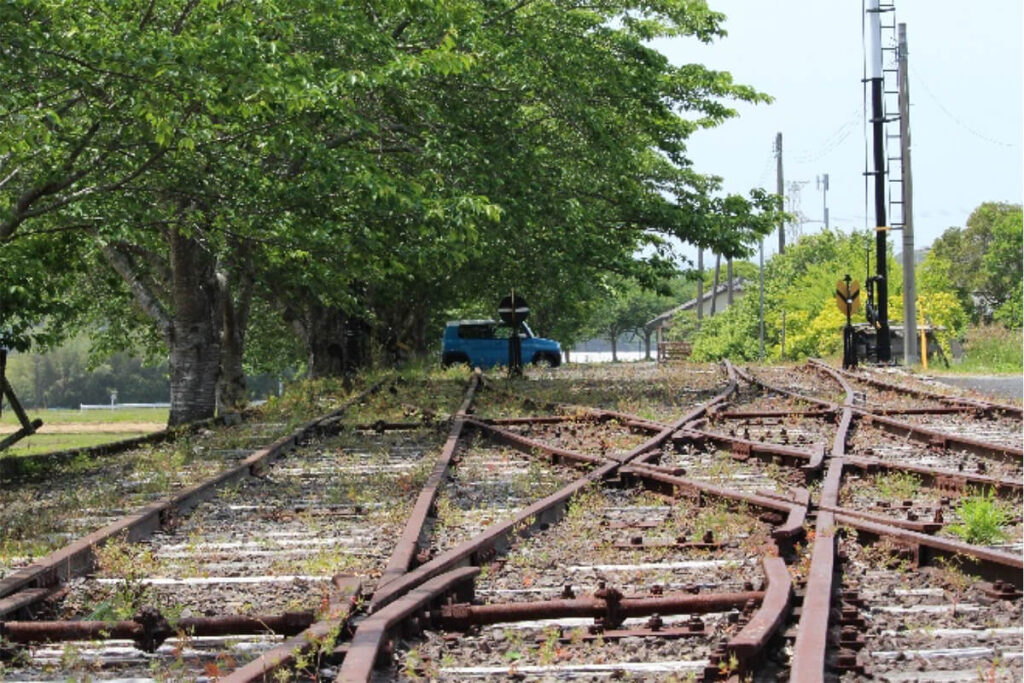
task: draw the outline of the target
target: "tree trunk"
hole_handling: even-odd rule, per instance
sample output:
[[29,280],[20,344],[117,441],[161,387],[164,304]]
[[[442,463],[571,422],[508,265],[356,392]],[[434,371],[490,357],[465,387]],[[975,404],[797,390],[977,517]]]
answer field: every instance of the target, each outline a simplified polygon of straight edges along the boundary
[[644,328],[645,359],[646,360],[652,360],[651,353],[651,338],[654,333],[655,328]]
[[703,250],[698,248],[698,255],[697,264],[699,276],[697,284],[697,304],[696,309],[698,324],[698,328],[703,318],[704,278],[703,255]]
[[610,331],[610,337],[612,357],[612,362],[618,362],[617,353],[617,335],[616,330],[612,329]]
[[[218,275],[217,281],[220,287],[221,307],[221,372],[217,390],[217,409],[219,413],[236,412],[247,404],[247,390],[243,362],[246,333],[253,292],[253,281],[247,266],[248,250],[244,244],[235,244],[233,257],[236,267]],[[237,289],[237,297],[232,291],[233,283]]]
[[215,278],[214,257],[206,251],[200,243],[175,231],[169,233],[172,282],[171,293],[174,315],[171,322],[170,339],[171,408],[169,422],[171,426],[213,417],[216,407],[216,391],[220,368],[219,291]]
[[734,296],[733,281],[734,277],[733,270],[733,261],[732,257],[727,257],[727,285],[728,289],[727,300],[728,305],[731,306],[734,302]]
[[369,341],[370,328],[364,321],[347,315],[338,309],[312,302],[300,313],[290,307],[286,308],[285,320],[290,322],[303,341],[308,355],[308,373],[311,378],[338,377],[350,375],[360,368],[368,366],[369,360]]

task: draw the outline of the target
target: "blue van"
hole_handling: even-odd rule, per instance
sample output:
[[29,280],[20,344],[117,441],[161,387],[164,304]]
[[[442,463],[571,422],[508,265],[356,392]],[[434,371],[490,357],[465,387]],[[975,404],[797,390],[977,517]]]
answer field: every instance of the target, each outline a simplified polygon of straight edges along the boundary
[[[503,323],[492,320],[464,320],[448,322],[444,330],[442,349],[442,363],[445,367],[455,364],[464,363],[484,369],[499,365],[509,365],[509,337],[512,329]],[[524,363],[545,364],[556,368],[561,362],[561,347],[557,341],[534,336],[528,325],[522,323],[520,333],[522,340],[522,357]]]

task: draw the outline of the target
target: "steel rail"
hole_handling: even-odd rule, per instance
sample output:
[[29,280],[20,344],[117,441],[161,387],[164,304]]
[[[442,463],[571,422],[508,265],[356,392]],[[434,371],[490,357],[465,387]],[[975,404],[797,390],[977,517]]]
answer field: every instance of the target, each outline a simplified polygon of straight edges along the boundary
[[[845,370],[835,369],[835,371],[847,377],[873,386],[877,388],[907,394],[919,398],[927,398],[944,402],[951,402],[963,405],[965,408],[972,407],[979,407],[1011,415],[1020,418],[1024,418],[1024,409],[1020,406],[971,398],[952,396],[936,392],[893,384],[877,378],[868,376],[863,372],[853,373]],[[812,362],[824,364],[820,359],[812,359]]]
[[[953,446],[975,454],[999,458],[1014,463],[1019,463],[1024,456],[1024,448],[997,444],[978,439],[951,434],[890,418],[868,410],[853,407],[853,413],[870,424],[878,423],[887,431],[901,437],[908,437],[926,443],[931,446],[938,446],[944,449]],[[849,373],[844,373],[819,360],[811,359],[807,364],[813,368],[825,372],[848,387],[844,377]]]
[[[927,445],[945,448],[952,446],[980,455],[994,457],[1013,463],[1019,463],[1024,456],[1024,449],[946,433],[880,415],[851,405],[851,413],[869,424],[876,423],[895,435],[906,438],[912,438]],[[743,379],[772,391],[795,397],[805,401],[826,407],[838,407],[837,404],[821,399],[807,396],[775,386],[741,371],[736,371]],[[831,368],[821,362],[814,364],[815,369]]]
[[575,465],[602,465],[612,462],[610,458],[580,453],[571,450],[549,445],[542,442],[501,428],[495,425],[469,418],[465,422],[491,440],[501,443],[525,454],[530,455],[537,453],[542,453],[550,456],[552,464],[557,464],[562,461],[567,461]]
[[760,606],[745,626],[727,642],[727,650],[735,655],[740,663],[741,671],[750,671],[766,646],[784,624],[789,613],[793,597],[792,579],[783,559],[778,557],[765,557],[763,562],[766,584],[765,594]]
[[480,383],[481,375],[478,371],[474,371],[468,386],[462,403],[456,413],[445,444],[430,475],[422,488],[401,535],[377,584],[377,590],[406,573],[412,565],[419,549],[419,544],[428,517],[435,503],[439,488],[446,477],[459,442],[463,427],[467,423],[469,411]]
[[645,464],[637,463],[621,469],[623,475],[636,478],[654,491],[668,491],[671,496],[679,492],[686,494],[706,495],[727,500],[745,503],[751,506],[775,512],[781,512],[787,515],[785,522],[773,530],[772,535],[774,539],[788,541],[802,535],[807,508],[804,504],[798,504],[763,494],[748,494],[726,487],[712,485],[669,473]]
[[804,449],[791,446],[762,442],[710,432],[702,428],[702,421],[697,421],[678,432],[672,437],[677,443],[693,442],[699,444],[709,442],[728,447],[738,454],[748,455],[771,461],[777,458],[796,461],[805,472],[815,472],[821,468],[824,458],[824,446],[820,444],[811,444],[812,448]]
[[463,567],[439,575],[411,590],[403,596],[367,617],[360,625],[348,647],[344,661],[336,679],[340,682],[363,682],[369,680],[380,655],[381,645],[388,636],[389,631],[406,619],[426,611],[430,605],[452,592],[456,592],[467,583],[472,587],[472,581],[480,572],[479,567]]
[[952,470],[946,470],[908,463],[896,463],[873,458],[853,456],[844,456],[844,466],[871,472],[891,470],[910,472],[920,475],[922,479],[932,482],[939,488],[948,487],[964,488],[969,485],[990,489],[1000,496],[1014,496],[1024,490],[1024,482],[1020,481]]
[[[445,572],[450,572],[460,567],[467,568],[485,563],[510,545],[509,539],[512,534],[527,535],[537,528],[545,528],[562,517],[569,500],[583,489],[616,474],[621,466],[646,454],[662,445],[682,426],[703,414],[710,406],[723,401],[736,391],[737,381],[731,368],[727,366],[729,380],[727,386],[712,399],[696,407],[675,423],[663,426],[658,433],[626,454],[602,465],[543,499],[532,504],[510,519],[495,524],[476,536],[437,556],[413,570],[381,587],[375,592],[368,608],[371,617],[412,591],[417,590]],[[377,650],[370,655],[368,650],[382,646],[383,637],[378,628],[376,637],[362,635],[369,627],[363,622],[357,630],[352,642],[353,647],[359,639],[362,655],[358,658],[351,658],[352,648],[346,655],[338,680],[368,681]],[[485,379],[484,386],[499,393],[508,394],[494,389]],[[507,430],[492,428],[487,433]],[[369,659],[369,668],[364,668]],[[581,408],[573,405],[570,409]]]
[[379,382],[331,412],[302,424],[290,433],[274,441],[267,447],[255,451],[236,465],[186,489],[171,497],[158,500],[55,551],[28,566],[15,571],[0,580],[0,598],[16,597],[0,610],[0,617],[6,616],[16,609],[31,604],[29,589],[51,587],[72,577],[92,570],[95,560],[95,549],[113,538],[123,538],[131,543],[142,540],[161,528],[173,516],[190,510],[213,494],[217,488],[259,473],[272,462],[295,448],[297,443],[312,433],[324,422],[344,413],[352,405],[378,390],[380,386]]
[[[377,590],[406,573],[415,560],[424,527],[436,500],[438,489],[446,476],[458,446],[459,440],[481,380],[480,371],[474,371],[468,384],[462,401],[454,416],[446,441],[431,473],[419,494],[401,535],[377,584]],[[237,683],[264,680],[267,675],[294,664],[297,656],[281,648],[275,648],[234,672],[223,680]],[[350,610],[346,610],[344,620],[330,618],[314,624],[294,639],[304,643],[317,642],[319,646],[333,647],[343,625],[347,624]]]
[[590,597],[566,599],[561,598],[528,602],[494,603],[479,605],[465,603],[442,606],[439,614],[432,615],[432,620],[448,631],[464,631],[472,627],[514,622],[571,618],[586,618],[601,619],[606,628],[618,628],[624,619],[656,615],[701,614],[743,609],[751,600],[759,604],[766,599],[766,591],[748,591],[698,594],[674,593],[653,597],[624,597],[618,590],[605,588]]
[[836,556],[837,542],[835,532],[836,516],[828,508],[838,505],[842,474],[842,467],[848,433],[852,420],[853,388],[839,375],[830,374],[832,378],[839,383],[845,394],[843,406],[837,406],[842,412],[833,441],[829,465],[822,483],[818,504],[814,543],[811,550],[811,560],[805,585],[805,594],[791,661],[791,683],[817,683],[824,680],[828,642],[828,629],[836,576]]
[[910,530],[897,528],[889,524],[882,524],[845,514],[836,514],[837,523],[853,528],[858,534],[875,538],[888,537],[904,544],[914,552],[915,563],[919,565],[929,564],[933,559],[952,559],[959,555],[973,558],[978,561],[969,570],[988,580],[1000,580],[1014,585],[1019,589],[1024,587],[1024,559],[1021,555],[1012,554],[947,538],[933,536]]

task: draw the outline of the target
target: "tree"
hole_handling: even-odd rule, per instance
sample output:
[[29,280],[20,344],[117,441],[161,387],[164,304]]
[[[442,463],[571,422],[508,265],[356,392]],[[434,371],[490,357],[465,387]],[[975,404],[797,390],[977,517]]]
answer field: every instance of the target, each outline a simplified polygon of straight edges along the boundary
[[612,361],[617,361],[617,340],[624,333],[631,332],[635,338],[643,337],[645,344],[645,357],[649,360],[651,356],[650,340],[654,330],[646,328],[646,323],[670,306],[672,299],[666,295],[641,287],[635,283],[619,278],[613,278],[605,283],[606,295],[594,312],[588,327],[592,332],[609,340],[612,345]]
[[112,6],[76,0],[19,0],[0,6],[0,21],[9,29],[0,48],[0,242],[5,248],[34,236],[47,242],[66,236],[82,266],[118,274],[117,284],[102,276],[109,298],[76,301],[73,311],[59,297],[18,311],[25,321],[58,314],[63,322],[120,317],[127,296],[147,322],[121,326],[107,339],[159,338],[168,350],[173,424],[208,416],[244,401],[243,366],[253,309],[262,325],[275,310],[301,338],[311,373],[336,373],[367,362],[372,340],[391,351],[426,351],[429,329],[448,308],[491,302],[517,282],[540,283],[532,297],[541,330],[578,322],[598,295],[594,282],[612,274],[650,285],[670,271],[669,234],[735,257],[762,227],[757,219],[763,197],[712,199],[718,181],[695,173],[685,156],[685,142],[692,133],[735,115],[727,101],[766,102],[765,96],[701,65],[673,66],[649,45],[653,38],[674,36],[709,41],[722,34],[722,16],[694,0],[626,0],[572,7],[546,0],[529,3],[385,3],[345,8],[319,0],[272,0],[259,4],[131,1]]
[[[765,268],[765,309],[764,316],[766,356],[779,359],[782,353],[782,319],[785,312],[786,358],[796,358],[828,354],[841,347],[841,330],[846,318],[839,315],[834,302],[835,282],[847,273],[855,277],[865,269],[865,255],[873,243],[866,233],[843,234],[834,230],[826,230],[820,233],[805,236],[769,261]],[[693,344],[693,358],[700,360],[727,358],[734,360],[755,360],[760,356],[759,296],[746,296],[721,314],[704,321]],[[891,283],[899,283],[901,279],[899,267],[890,254],[888,265]],[[897,297],[900,293],[898,287],[890,291],[890,297]]]
[[1022,206],[1004,203],[987,202],[977,207],[968,218],[966,228],[951,227],[934,243],[925,260],[922,277],[934,284],[934,289],[952,290],[975,322],[989,320],[1000,306],[1009,301],[1008,311],[1013,309],[1022,275],[1021,255]]

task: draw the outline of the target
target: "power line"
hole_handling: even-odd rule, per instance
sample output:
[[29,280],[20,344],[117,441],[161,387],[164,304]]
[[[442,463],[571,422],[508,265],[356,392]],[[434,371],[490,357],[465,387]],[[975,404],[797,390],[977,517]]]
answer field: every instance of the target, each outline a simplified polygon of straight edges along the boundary
[[999,146],[1011,148],[1019,146],[1013,143],[1009,143],[992,138],[981,133],[965,123],[948,109],[936,95],[930,90],[925,82],[921,78],[919,73],[911,67],[910,70],[916,80],[916,85],[921,87],[925,92],[938,106],[941,111],[951,120],[959,126],[976,137],[980,139]]

